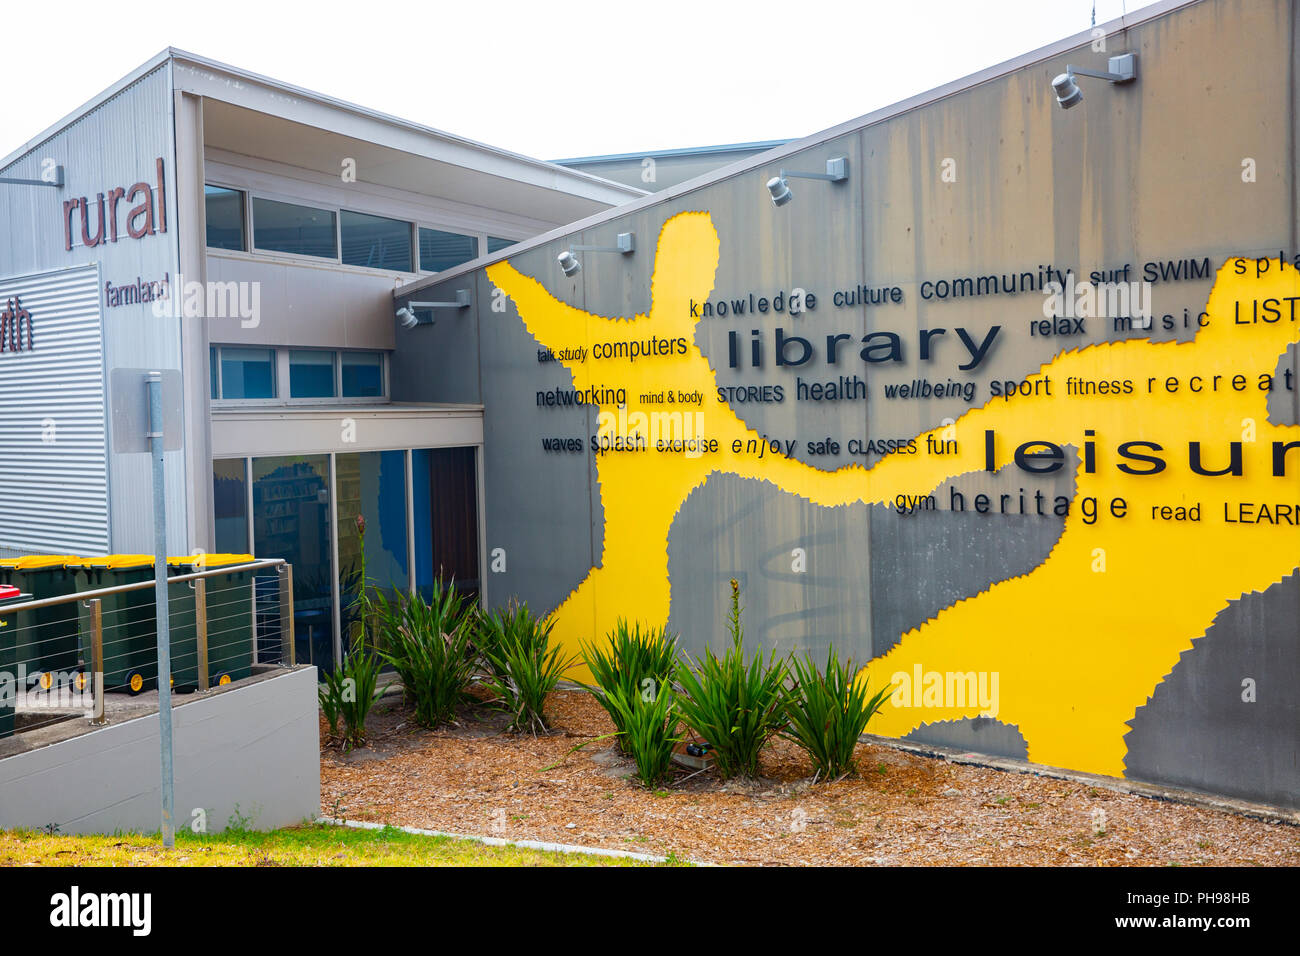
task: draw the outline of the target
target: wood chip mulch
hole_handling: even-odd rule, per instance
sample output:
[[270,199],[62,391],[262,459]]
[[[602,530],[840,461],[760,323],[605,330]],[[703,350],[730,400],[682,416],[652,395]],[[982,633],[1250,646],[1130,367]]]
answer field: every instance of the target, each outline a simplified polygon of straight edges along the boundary
[[455,725],[432,731],[418,727],[397,696],[383,698],[370,714],[367,745],[347,754],[330,744],[321,748],[322,814],[469,834],[630,850],[704,862],[744,865],[1300,865],[1300,826],[1248,818],[1230,812],[1171,803],[1047,777],[958,764],[864,743],[856,750],[860,776],[812,784],[813,767],[793,744],[778,739],[764,751],[760,780],[722,782],[713,771],[688,778],[685,769],[664,789],[651,792],[634,780],[631,763],[617,754],[611,740],[596,740],[613,729],[602,708],[584,691],[558,691],[547,700],[550,736],[502,734],[500,715],[486,706],[469,707]]

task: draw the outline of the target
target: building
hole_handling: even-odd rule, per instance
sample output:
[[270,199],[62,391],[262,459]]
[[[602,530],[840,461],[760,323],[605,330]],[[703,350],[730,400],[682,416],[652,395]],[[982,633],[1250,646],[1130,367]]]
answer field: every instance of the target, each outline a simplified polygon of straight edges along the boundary
[[8,303],[0,365],[0,554],[152,552],[149,459],[114,439],[113,418],[139,405],[144,370],[171,371],[180,382],[175,449],[167,454],[169,551],[251,552],[285,557],[295,564],[298,624],[311,638],[313,660],[335,656],[356,551],[358,514],[368,519],[370,575],[399,588],[427,586],[440,566],[472,590],[480,579],[481,411],[477,403],[446,405],[394,401],[391,364],[396,335],[390,293],[399,286],[639,196],[645,192],[387,116],[169,48],[0,162],[0,176],[62,185],[0,184],[0,302]]
[[322,665],[338,655],[362,515],[371,578],[402,588],[428,587],[440,568],[492,606],[516,598],[553,617],[556,637],[572,652],[626,618],[676,631],[690,654],[722,646],[731,579],[739,583],[747,638],[759,648],[853,658],[892,698],[869,730],[906,740],[1299,807],[1300,405],[1300,212],[1296,190],[1297,8],[1286,0],[1167,0],[824,132],[745,155],[705,155],[702,175],[637,184],[642,157],[603,157],[557,166],[496,151],[169,50],[2,164],[5,177],[65,179],[64,187],[0,186],[0,305],[0,545],[11,551],[147,550],[148,478],[142,455],[115,451],[111,423],[149,368],[180,373],[183,443],[169,458],[172,549],[246,550],[294,562],[297,622]]
[[394,399],[483,405],[488,598],[515,596],[548,613],[569,650],[608,631],[620,617],[671,628],[691,654],[723,647],[731,578],[739,582],[747,638],[759,647],[824,655],[829,645],[864,665],[870,686],[896,688],[870,730],[912,741],[1298,806],[1300,703],[1300,448],[1296,342],[1300,335],[1296,170],[1296,6],[1283,0],[1168,0],[944,87],[672,186],[397,290],[394,302],[472,300],[472,312],[396,332]]

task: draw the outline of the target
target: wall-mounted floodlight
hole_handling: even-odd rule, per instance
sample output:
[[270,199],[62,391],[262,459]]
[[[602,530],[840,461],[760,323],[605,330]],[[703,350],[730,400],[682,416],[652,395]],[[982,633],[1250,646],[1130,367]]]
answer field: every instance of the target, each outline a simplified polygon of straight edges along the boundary
[[1109,72],[1092,70],[1067,64],[1065,73],[1059,75],[1053,79],[1052,85],[1057,97],[1058,104],[1064,109],[1069,109],[1081,102],[1084,97],[1075,80],[1075,76],[1086,76],[1105,80],[1118,84],[1131,82],[1136,79],[1136,54],[1128,53],[1110,57],[1108,61]]
[[470,307],[471,301],[471,294],[469,289],[462,289],[457,291],[455,300],[448,302],[426,302],[412,301],[396,311],[396,316],[403,328],[412,328],[421,324],[433,324],[434,320],[432,315],[421,317],[416,312],[443,308],[462,309]]
[[559,254],[556,260],[565,276],[572,276],[582,270],[581,262],[574,253],[580,251],[605,252],[617,252],[623,255],[630,255],[635,250],[634,233],[618,233],[616,240],[616,245],[611,247],[603,246],[579,245],[571,245],[569,249]]
[[787,204],[794,196],[788,185],[787,178],[815,179],[836,182],[846,181],[848,177],[848,157],[835,157],[826,161],[826,173],[812,173],[781,169],[779,175],[767,181],[767,187],[774,205],[778,207]]
[[572,276],[581,270],[581,263],[573,253],[572,251],[564,251],[558,257],[558,262],[565,276]]
[[61,188],[65,185],[63,165],[55,165],[53,180],[0,177],[0,184],[15,185],[28,185]]

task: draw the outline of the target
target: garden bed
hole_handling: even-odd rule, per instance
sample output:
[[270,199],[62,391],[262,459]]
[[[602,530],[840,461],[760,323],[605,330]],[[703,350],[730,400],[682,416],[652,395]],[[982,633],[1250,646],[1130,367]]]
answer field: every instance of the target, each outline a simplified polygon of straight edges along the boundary
[[634,780],[634,767],[602,736],[614,730],[604,710],[584,691],[553,692],[546,707],[554,732],[545,736],[502,734],[505,718],[482,704],[460,710],[457,724],[432,731],[417,727],[398,696],[384,697],[369,715],[367,745],[348,754],[329,744],[322,749],[322,814],[460,833],[638,851],[724,864],[835,865],[1300,865],[1300,828],[1210,809],[1170,803],[1063,780],[953,763],[875,744],[858,744],[856,755],[860,776],[812,785],[813,768],[803,752],[778,739],[763,750],[760,780],[721,782],[713,772],[691,776],[683,769],[665,787],[650,792]]

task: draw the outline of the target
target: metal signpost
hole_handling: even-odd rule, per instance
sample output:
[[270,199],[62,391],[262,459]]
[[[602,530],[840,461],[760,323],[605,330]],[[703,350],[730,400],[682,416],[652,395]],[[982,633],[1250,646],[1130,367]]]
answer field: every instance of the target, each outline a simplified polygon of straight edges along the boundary
[[[154,552],[158,689],[161,761],[161,831],[164,847],[173,848],[175,836],[172,708],[164,451],[180,449],[181,429],[181,384],[179,371],[151,371],[139,369],[113,369],[110,378],[112,437],[114,449],[120,452],[147,452],[151,455],[154,529]],[[142,394],[140,387],[142,380],[146,387]]]
[[152,370],[147,377],[149,413],[149,429],[147,433],[151,454],[154,530],[156,627],[158,664],[158,690],[161,754],[161,828],[163,845],[168,848],[174,847],[174,793],[169,616],[169,599],[167,581],[167,551],[163,425],[162,374]]

